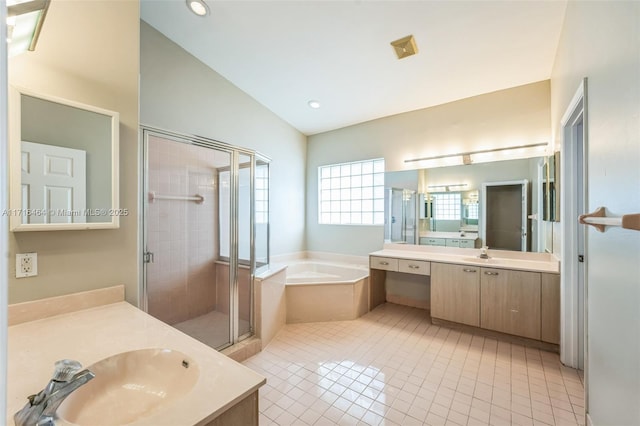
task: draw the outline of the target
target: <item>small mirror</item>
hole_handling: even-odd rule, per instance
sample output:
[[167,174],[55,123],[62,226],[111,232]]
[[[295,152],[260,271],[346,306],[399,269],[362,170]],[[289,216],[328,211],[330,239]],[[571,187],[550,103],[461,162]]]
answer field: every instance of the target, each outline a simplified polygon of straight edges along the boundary
[[10,211],[10,231],[26,231],[104,229],[117,228],[119,224],[119,216],[128,215],[127,209],[119,209],[118,194],[118,167],[119,113],[63,99],[43,95],[12,87],[9,100]]

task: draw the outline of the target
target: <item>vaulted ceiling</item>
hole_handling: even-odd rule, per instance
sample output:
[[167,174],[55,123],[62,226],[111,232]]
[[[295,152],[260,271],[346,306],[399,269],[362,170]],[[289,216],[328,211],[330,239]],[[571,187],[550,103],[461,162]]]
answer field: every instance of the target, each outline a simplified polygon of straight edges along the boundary
[[[315,1],[306,0],[290,1],[208,1],[210,15],[200,18],[189,10],[184,0],[141,0],[141,18],[303,133],[310,135],[386,116],[445,103],[481,94],[543,80],[550,77],[567,1],[455,1],[445,0],[383,1],[361,0]],[[416,55],[398,59],[390,43],[408,35],[414,36],[419,51]],[[309,107],[309,100],[318,100],[322,106],[316,110]]]

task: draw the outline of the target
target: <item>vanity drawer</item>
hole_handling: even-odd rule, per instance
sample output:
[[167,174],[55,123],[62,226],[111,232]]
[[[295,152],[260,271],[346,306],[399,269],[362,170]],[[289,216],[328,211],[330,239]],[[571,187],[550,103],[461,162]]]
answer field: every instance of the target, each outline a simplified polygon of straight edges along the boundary
[[420,240],[420,244],[424,245],[441,246],[445,246],[446,244],[446,239],[444,238],[438,238],[422,237],[418,240]]
[[476,244],[475,244],[477,239],[460,239],[459,242],[459,247],[464,248],[475,248]]
[[398,271],[398,259],[394,258],[381,257],[375,256],[370,256],[370,268],[375,269],[385,270],[392,271]]
[[413,260],[399,259],[398,266],[398,271],[401,272],[414,274],[425,275],[430,275],[430,262],[426,261],[419,261]]
[[444,244],[448,247],[461,247],[461,242],[462,240],[456,238],[456,239],[447,238],[446,240],[446,244]]

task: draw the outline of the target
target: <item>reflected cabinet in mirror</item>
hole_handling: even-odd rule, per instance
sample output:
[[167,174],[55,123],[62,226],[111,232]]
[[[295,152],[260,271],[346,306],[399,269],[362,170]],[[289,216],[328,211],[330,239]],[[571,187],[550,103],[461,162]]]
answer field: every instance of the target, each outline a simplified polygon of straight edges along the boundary
[[119,217],[127,214],[126,209],[119,209],[118,180],[119,114],[115,112],[63,99],[31,92],[22,88],[10,87],[9,105],[10,208],[8,212],[11,231],[75,230],[90,229],[110,229],[119,227]]

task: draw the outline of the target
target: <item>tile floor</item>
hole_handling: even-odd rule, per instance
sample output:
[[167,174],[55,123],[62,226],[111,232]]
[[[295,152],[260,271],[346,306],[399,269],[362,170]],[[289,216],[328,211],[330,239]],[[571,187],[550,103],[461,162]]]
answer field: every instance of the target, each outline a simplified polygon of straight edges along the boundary
[[267,384],[260,389],[260,425],[504,425],[584,425],[583,382],[579,371],[562,366],[557,354],[542,351],[432,325],[426,311],[387,303],[354,321],[329,322],[286,325],[283,329],[261,353],[247,360],[243,364],[267,376]]

